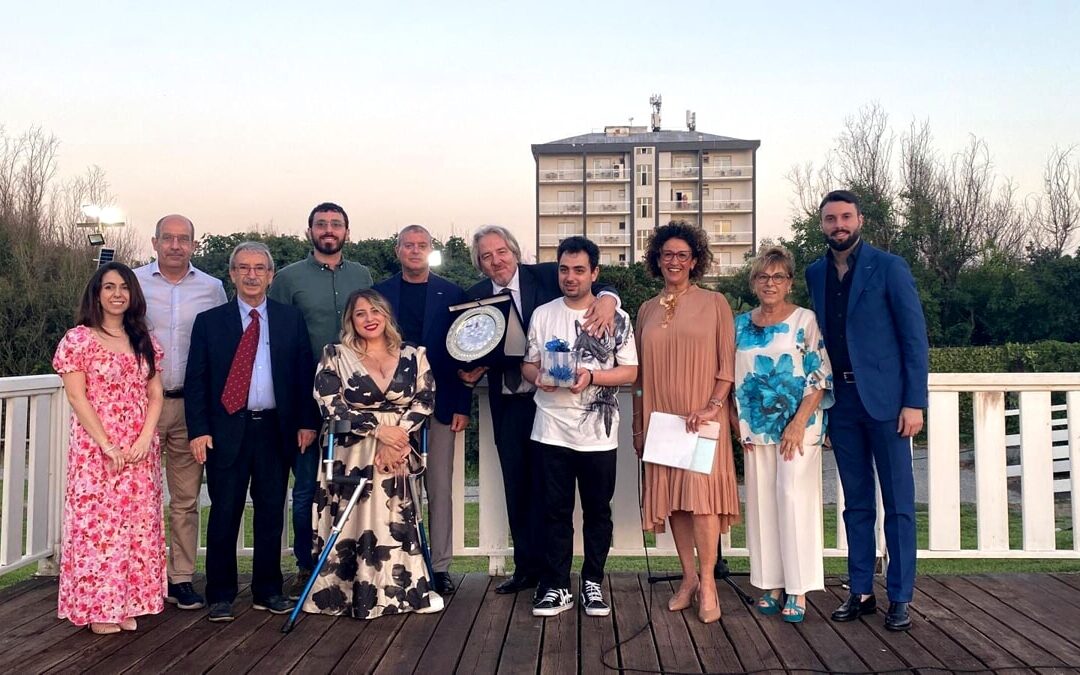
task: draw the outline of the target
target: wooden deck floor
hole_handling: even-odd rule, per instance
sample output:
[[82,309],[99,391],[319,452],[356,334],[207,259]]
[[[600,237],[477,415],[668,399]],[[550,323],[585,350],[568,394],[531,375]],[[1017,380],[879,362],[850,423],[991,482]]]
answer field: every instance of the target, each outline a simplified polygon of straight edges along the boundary
[[[670,584],[650,586],[641,575],[613,574],[605,583],[614,610],[611,617],[596,620],[574,611],[546,621],[530,616],[527,592],[514,597],[494,594],[496,581],[478,573],[458,578],[459,588],[443,613],[380,618],[372,622],[305,615],[288,637],[279,632],[283,618],[251,609],[251,596],[244,587],[237,602],[237,620],[229,624],[209,624],[204,611],[181,611],[167,605],[164,614],[140,619],[140,631],[100,637],[56,619],[56,583],[52,580],[32,580],[0,592],[0,671],[7,673],[245,673],[494,673],[613,673],[603,663],[635,671],[702,672],[941,671],[1080,672],[1080,575],[985,575],[965,577],[919,577],[913,611],[914,627],[909,633],[891,634],[882,627],[883,614],[848,624],[834,624],[827,618],[846,593],[832,578],[825,592],[812,593],[805,623],[791,626],[741,605],[732,591],[722,585],[723,621],[705,627],[691,611],[673,615],[665,610]],[[749,590],[745,576],[735,580]]]

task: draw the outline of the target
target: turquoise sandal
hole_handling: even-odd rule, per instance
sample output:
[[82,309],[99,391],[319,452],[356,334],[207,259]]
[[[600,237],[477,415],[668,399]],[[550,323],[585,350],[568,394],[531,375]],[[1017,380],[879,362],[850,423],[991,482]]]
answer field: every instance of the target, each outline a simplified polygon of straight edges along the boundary
[[782,590],[779,597],[774,596],[771,591],[763,594],[756,606],[758,612],[764,615],[775,615],[781,613],[781,602],[783,598],[783,594]]
[[782,618],[785,622],[794,623],[798,623],[803,621],[805,613],[805,607],[799,607],[796,601],[796,595],[789,595],[785,605],[784,610],[791,613],[783,614]]

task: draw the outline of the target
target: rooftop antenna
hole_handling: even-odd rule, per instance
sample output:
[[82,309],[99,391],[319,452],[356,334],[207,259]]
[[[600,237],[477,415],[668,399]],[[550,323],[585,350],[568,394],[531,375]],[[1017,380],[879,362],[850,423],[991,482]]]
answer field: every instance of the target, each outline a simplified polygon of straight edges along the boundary
[[687,109],[686,114],[686,123],[688,131],[692,132],[696,130],[696,113],[695,113]]
[[653,108],[653,112],[651,118],[652,132],[658,132],[661,130],[661,120],[660,111],[662,102],[662,98],[660,94],[655,94],[650,97],[650,104]]

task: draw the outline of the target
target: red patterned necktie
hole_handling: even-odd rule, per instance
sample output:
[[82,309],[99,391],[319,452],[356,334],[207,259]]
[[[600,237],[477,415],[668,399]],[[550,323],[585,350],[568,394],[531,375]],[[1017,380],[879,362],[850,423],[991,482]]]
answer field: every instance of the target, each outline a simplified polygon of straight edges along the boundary
[[242,336],[236,351],[221,397],[221,402],[229,414],[233,414],[246,406],[251,380],[254,361],[258,346],[260,330],[259,316],[257,310],[252,309],[249,314],[251,321]]

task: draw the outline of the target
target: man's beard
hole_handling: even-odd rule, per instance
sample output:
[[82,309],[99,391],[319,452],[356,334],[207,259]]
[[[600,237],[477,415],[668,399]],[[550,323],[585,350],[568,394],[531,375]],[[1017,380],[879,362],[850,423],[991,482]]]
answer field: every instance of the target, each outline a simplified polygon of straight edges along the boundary
[[342,250],[344,243],[344,238],[340,239],[341,240],[334,239],[332,244],[330,241],[325,241],[322,239],[314,240],[313,245],[317,251],[325,255],[332,255],[337,253]]
[[853,247],[860,239],[860,231],[856,231],[849,234],[848,238],[842,242],[837,242],[827,236],[827,244],[833,251],[841,252],[845,251]]

